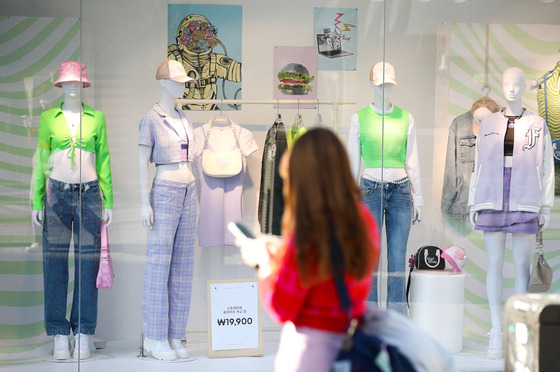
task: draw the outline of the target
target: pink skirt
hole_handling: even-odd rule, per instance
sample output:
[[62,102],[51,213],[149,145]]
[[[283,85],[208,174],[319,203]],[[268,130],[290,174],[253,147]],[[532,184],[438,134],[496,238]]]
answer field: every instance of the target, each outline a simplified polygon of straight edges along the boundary
[[290,322],[286,322],[283,327],[281,335],[279,347],[275,360],[275,372],[330,372],[334,361],[338,354],[345,336],[345,334],[325,331],[307,327],[299,327]]

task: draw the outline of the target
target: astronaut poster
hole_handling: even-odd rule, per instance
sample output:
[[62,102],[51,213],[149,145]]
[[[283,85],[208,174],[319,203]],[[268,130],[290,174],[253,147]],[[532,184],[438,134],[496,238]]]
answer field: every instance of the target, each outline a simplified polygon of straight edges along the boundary
[[214,104],[187,104],[182,107],[186,110],[235,110],[240,109],[239,105],[220,104],[220,100],[229,99],[241,99],[242,78],[241,74],[242,58],[242,6],[173,4],[169,4],[168,9],[168,39],[167,58],[176,60],[183,64],[188,75],[196,79],[196,84],[186,83],[183,99],[206,99],[217,100]]
[[356,70],[357,50],[357,9],[353,8],[315,8],[314,15],[314,21],[313,36],[314,44],[317,49],[318,67],[319,70]]

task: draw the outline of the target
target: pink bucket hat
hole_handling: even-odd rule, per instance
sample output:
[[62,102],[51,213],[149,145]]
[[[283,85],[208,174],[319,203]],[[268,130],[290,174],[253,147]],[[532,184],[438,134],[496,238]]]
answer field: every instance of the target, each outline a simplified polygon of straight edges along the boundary
[[461,247],[454,245],[450,245],[442,248],[442,256],[451,266],[454,272],[461,272],[465,265],[467,261],[467,256],[466,258],[465,250]]
[[80,61],[70,61],[64,62],[59,66],[58,71],[59,78],[54,82],[54,86],[61,88],[61,82],[83,82],[83,88],[91,87],[91,82],[87,78],[87,73],[85,65],[82,62],[80,70]]

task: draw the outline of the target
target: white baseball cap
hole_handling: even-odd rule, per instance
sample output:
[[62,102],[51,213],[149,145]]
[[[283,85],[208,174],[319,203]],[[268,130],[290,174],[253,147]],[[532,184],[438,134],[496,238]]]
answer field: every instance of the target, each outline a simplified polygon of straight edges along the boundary
[[388,62],[381,61],[375,64],[374,64],[370,72],[370,79],[376,86],[380,85],[384,83],[389,83],[397,85],[394,67]]
[[156,75],[156,80],[169,79],[173,81],[185,83],[185,82],[192,83],[196,83],[196,80],[188,76],[183,65],[179,62],[175,60],[166,60],[160,64],[157,70]]

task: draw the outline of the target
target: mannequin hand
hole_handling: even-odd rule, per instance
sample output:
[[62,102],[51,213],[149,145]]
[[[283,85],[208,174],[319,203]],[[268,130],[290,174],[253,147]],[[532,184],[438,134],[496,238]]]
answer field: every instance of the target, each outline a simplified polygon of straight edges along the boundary
[[147,227],[151,229],[151,228],[153,224],[153,211],[152,207],[148,204],[144,205],[142,205],[141,210],[141,220],[144,227]]
[[478,213],[474,211],[470,211],[469,217],[470,219],[470,221],[473,227],[476,225],[476,221],[478,216]]
[[422,208],[419,206],[414,206],[413,217],[413,224],[416,223],[420,223],[421,221],[421,212]]
[[550,215],[548,214],[539,214],[539,221],[540,231],[544,231],[547,227],[550,221]]
[[105,209],[104,211],[104,215],[103,219],[106,223],[106,226],[109,226],[112,220],[113,214],[113,213],[112,209]]
[[39,210],[33,210],[32,213],[32,221],[35,225],[40,226],[41,226],[43,218],[43,211]]

